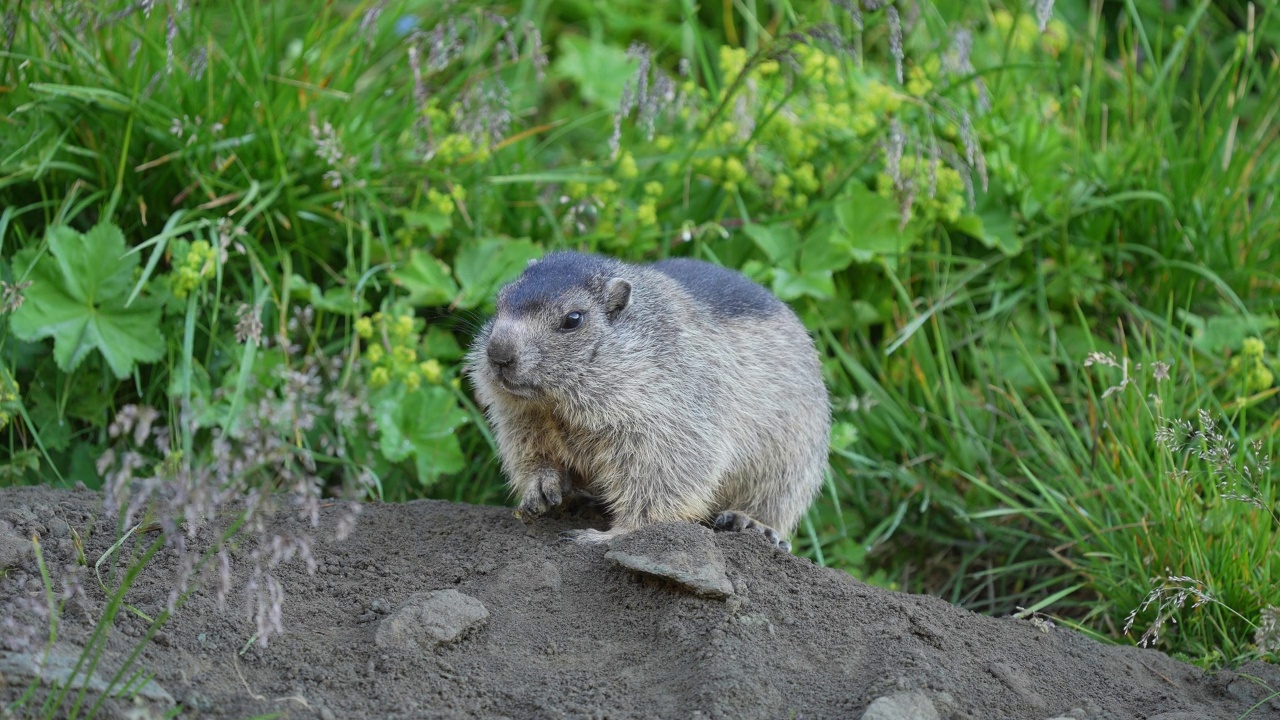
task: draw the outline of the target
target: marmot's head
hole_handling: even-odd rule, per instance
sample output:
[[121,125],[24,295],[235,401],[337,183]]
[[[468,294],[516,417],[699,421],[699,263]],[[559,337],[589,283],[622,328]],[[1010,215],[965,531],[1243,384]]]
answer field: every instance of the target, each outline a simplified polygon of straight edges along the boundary
[[552,254],[531,264],[519,278],[499,291],[496,315],[477,339],[470,358],[475,378],[497,392],[529,399],[559,395],[558,391],[572,389],[590,368],[631,301],[631,282],[617,275],[624,267],[619,263],[603,258],[567,252]]

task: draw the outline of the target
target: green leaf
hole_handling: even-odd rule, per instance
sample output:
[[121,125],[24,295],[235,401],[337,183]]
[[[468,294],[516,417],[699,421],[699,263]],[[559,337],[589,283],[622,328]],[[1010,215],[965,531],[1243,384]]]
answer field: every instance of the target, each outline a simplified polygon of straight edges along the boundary
[[584,100],[602,109],[615,110],[620,102],[624,85],[634,72],[635,62],[627,57],[626,52],[618,47],[566,34],[559,38],[559,56],[553,67],[553,75],[572,81],[577,85]]
[[835,294],[834,280],[830,271],[826,271],[814,273],[796,273],[781,267],[775,269],[773,279],[773,292],[781,299],[785,301],[794,300],[803,296],[807,296],[822,300],[829,299]]
[[952,225],[956,229],[977,240],[987,247],[999,250],[1007,256],[1013,256],[1019,254],[1023,248],[1023,239],[1017,235],[1014,219],[1008,212],[994,206],[981,208],[979,214],[964,214]]
[[415,233],[413,231],[425,229],[430,236],[438,237],[452,228],[452,220],[450,216],[434,210],[405,210],[397,213],[404,220],[407,233],[397,233],[397,237],[405,237],[412,238]]
[[530,260],[541,257],[542,251],[526,239],[512,240],[501,238],[488,238],[467,244],[457,255],[454,271],[463,292],[456,306],[462,309],[473,309],[491,300],[499,287],[519,275],[525,268]]
[[794,267],[799,243],[798,235],[794,227],[783,224],[768,226],[756,224],[750,224],[743,227],[743,231],[766,255],[773,264],[786,264]]
[[152,298],[139,298],[126,307],[127,294],[134,270],[139,262],[137,254],[127,254],[123,234],[113,225],[100,224],[84,235],[66,226],[51,228],[47,233],[49,253],[41,257],[32,248],[17,253],[14,260],[16,274],[31,281],[24,304],[11,316],[11,330],[19,339],[30,341],[54,337],[54,356],[60,371],[70,372],[94,349],[99,350],[118,379],[128,377],[136,363],[158,361],[164,353],[164,338],[159,328],[161,306]]
[[349,286],[335,285],[322,292],[318,285],[308,281],[301,276],[294,274],[290,282],[290,297],[311,304],[315,309],[340,315],[358,315],[368,311],[368,303],[362,300],[357,302]]
[[1242,314],[1214,315],[1205,320],[1180,310],[1179,315],[1192,329],[1192,342],[1204,351],[1216,354],[1221,354],[1228,350],[1239,351],[1247,337],[1261,337],[1264,332],[1280,326],[1280,318],[1268,315]]
[[430,357],[442,360],[451,361],[460,359],[464,356],[466,351],[461,347],[453,333],[441,326],[428,326],[423,339],[423,343]]
[[911,244],[911,238],[900,229],[900,210],[893,200],[879,195],[859,183],[851,183],[842,201],[836,205],[835,214],[838,227],[847,241],[854,259],[860,262],[870,262],[881,256],[896,256],[906,251]]
[[460,409],[452,393],[440,386],[425,386],[408,393],[388,392],[374,402],[374,413],[380,433],[380,448],[384,457],[393,462],[401,462],[412,458],[421,483],[428,486],[441,474],[461,471],[465,466],[465,460],[454,431],[468,420],[466,413]]
[[458,287],[451,275],[449,267],[444,263],[430,254],[420,250],[413,250],[410,254],[409,261],[390,273],[391,281],[408,292],[407,302],[411,305],[420,307],[448,305],[458,295]]

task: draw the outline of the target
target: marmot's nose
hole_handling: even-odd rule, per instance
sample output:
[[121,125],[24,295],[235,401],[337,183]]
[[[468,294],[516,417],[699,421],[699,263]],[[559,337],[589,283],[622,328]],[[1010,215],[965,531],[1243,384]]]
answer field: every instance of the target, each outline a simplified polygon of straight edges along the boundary
[[487,355],[491,364],[500,369],[511,369],[515,366],[517,359],[515,348],[513,343],[496,339],[490,341],[487,350]]

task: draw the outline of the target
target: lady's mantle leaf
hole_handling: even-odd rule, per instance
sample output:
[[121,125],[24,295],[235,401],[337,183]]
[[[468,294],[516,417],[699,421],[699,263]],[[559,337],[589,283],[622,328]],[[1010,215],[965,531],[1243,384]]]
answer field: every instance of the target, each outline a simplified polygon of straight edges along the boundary
[[16,337],[28,341],[54,337],[54,356],[60,371],[69,372],[93,349],[100,350],[117,378],[126,378],[136,363],[157,361],[164,353],[164,339],[159,328],[160,304],[141,297],[126,307],[128,292],[138,260],[137,255],[127,254],[124,238],[119,228],[109,224],[100,224],[84,235],[66,226],[50,228],[47,234],[49,253],[42,256],[32,248],[15,254],[14,267],[16,277],[24,277],[32,282],[25,294],[25,302],[11,317],[11,328]]

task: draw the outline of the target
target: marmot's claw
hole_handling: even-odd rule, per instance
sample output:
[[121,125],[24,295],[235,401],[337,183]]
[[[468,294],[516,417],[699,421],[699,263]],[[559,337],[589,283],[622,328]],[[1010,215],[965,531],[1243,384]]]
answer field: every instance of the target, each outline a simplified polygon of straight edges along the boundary
[[776,548],[789,553],[791,549],[790,543],[784,539],[776,529],[758,522],[745,513],[738,511],[725,511],[718,514],[712,523],[716,530],[740,532],[748,530],[761,534]]

